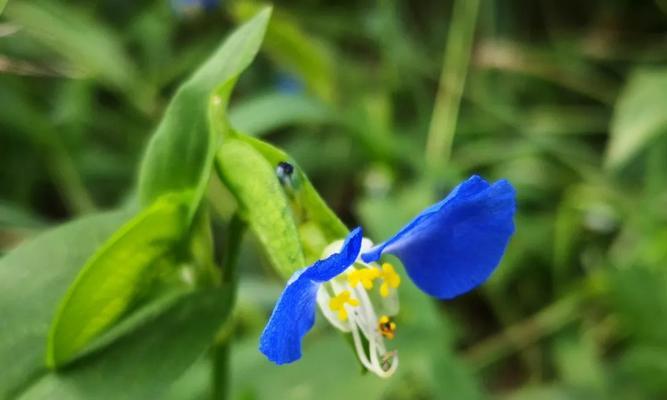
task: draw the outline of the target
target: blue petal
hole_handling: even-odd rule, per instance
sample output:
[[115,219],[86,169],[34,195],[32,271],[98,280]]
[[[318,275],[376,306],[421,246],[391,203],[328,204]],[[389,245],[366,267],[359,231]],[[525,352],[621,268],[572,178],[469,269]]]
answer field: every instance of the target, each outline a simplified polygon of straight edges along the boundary
[[409,276],[420,289],[436,298],[449,299],[471,290],[485,281],[497,266],[514,231],[513,217],[516,209],[514,189],[508,181],[501,180],[491,185],[478,176],[473,176],[460,184],[444,199],[426,209],[391,238],[362,255],[362,259],[367,262],[377,261],[384,252],[396,255],[403,263]]
[[312,328],[315,319],[316,301],[316,296],[319,285],[335,277],[344,271],[355,262],[361,249],[362,233],[361,228],[356,228],[347,237],[340,252],[330,256],[294,273],[280,297],[261,336],[259,350],[271,361],[280,365],[298,360],[301,356],[301,342],[304,335]]

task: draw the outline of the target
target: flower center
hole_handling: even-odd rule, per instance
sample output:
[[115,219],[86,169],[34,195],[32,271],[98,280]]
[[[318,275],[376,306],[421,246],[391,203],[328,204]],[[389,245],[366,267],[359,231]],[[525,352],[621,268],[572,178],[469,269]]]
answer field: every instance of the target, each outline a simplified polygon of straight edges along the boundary
[[[369,264],[359,260],[340,275],[321,285],[317,294],[317,300],[323,314],[331,324],[342,331],[351,333],[357,355],[361,363],[370,371],[381,377],[390,377],[398,367],[397,351],[388,351],[385,345],[384,339],[392,340],[395,336],[396,324],[390,317],[398,313],[398,298],[396,289],[400,286],[400,277],[391,264],[385,263],[381,267],[374,263]],[[339,250],[342,242],[336,242],[326,248],[323,257]],[[371,247],[371,242],[365,238],[361,248],[365,250]],[[380,282],[379,290],[373,290],[376,279]],[[381,313],[376,312],[377,308]]]

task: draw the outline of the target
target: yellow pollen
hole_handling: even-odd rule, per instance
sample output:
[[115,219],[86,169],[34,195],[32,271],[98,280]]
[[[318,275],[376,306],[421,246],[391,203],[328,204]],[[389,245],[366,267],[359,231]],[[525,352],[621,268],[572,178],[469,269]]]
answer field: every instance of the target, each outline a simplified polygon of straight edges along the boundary
[[378,324],[378,329],[381,334],[389,340],[391,340],[395,337],[396,325],[389,316],[384,315],[379,318]]
[[338,314],[338,318],[342,321],[347,320],[348,316],[347,310],[345,308],[345,304],[355,307],[359,305],[359,301],[356,299],[351,297],[350,292],[345,290],[340,293],[334,297],[330,299],[329,306],[332,311],[336,311]]
[[380,288],[380,293],[382,297],[387,297],[389,294],[389,289],[390,287],[395,289],[399,287],[400,283],[400,276],[396,272],[393,266],[387,262],[382,265],[382,269],[379,273],[380,277],[382,278],[383,282]]
[[353,288],[359,283],[367,290],[373,289],[373,280],[380,276],[380,271],[376,268],[364,268],[360,269],[354,269],[347,274],[348,281]]

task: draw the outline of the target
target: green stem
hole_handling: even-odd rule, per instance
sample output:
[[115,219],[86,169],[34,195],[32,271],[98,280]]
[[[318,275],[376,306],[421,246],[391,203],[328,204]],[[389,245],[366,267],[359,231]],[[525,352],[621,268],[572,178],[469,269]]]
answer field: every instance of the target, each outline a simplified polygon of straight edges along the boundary
[[230,369],[229,365],[230,348],[228,340],[224,343],[216,344],[213,348],[211,353],[212,361],[212,399],[217,400],[226,400],[229,396],[228,386]]
[[226,251],[222,269],[222,284],[228,283],[235,291],[238,285],[238,270],[237,265],[243,235],[246,229],[246,223],[236,214],[234,214],[231,219],[227,231],[227,235],[224,247]]
[[479,0],[456,0],[453,7],[451,24],[444,54],[443,66],[440,77],[439,84],[427,139],[426,152],[426,159],[431,167],[436,167],[448,161],[450,154],[456,127],[460,104],[469,63],[479,6]]
[[[211,392],[213,400],[224,400],[228,398],[229,394],[228,386],[229,380],[229,361],[231,329],[231,325],[232,321],[230,321],[222,327],[211,351],[212,366],[211,383]],[[246,228],[246,224],[235,213],[229,223],[224,247],[225,251],[222,269],[221,284],[230,288],[233,292],[231,298],[233,309],[236,296],[236,292],[238,285],[238,260],[242,238]]]

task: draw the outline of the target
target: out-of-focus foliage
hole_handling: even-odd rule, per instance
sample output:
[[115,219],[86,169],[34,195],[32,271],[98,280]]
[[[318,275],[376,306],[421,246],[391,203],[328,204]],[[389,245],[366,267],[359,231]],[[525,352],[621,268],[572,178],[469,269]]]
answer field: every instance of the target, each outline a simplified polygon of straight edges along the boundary
[[[232,398],[533,399],[654,399],[667,397],[667,36],[666,1],[442,1],[319,2],[300,0],[276,5],[259,56],[237,83],[228,114],[233,128],[283,147],[349,228],[361,223],[371,238],[379,242],[466,176],[476,172],[490,179],[507,178],[516,186],[519,199],[517,232],[499,269],[485,287],[442,305],[426,298],[405,278],[396,343],[402,359],[398,374],[387,382],[361,373],[348,344],[324,323],[307,336],[303,360],[291,366],[274,367],[257,350],[257,338],[284,281],[269,269],[262,237],[246,236],[239,258],[240,283],[237,304],[222,334],[231,336],[228,384]],[[219,46],[221,38],[260,9],[261,4],[242,0],[201,1],[19,0],[0,4],[0,254],[0,295],[0,398],[76,398],[84,393],[113,397],[110,390],[125,387],[127,398],[148,398],[161,392],[176,400],[208,396],[211,362],[204,354],[219,326],[229,314],[229,291],[168,291],[159,303],[138,303],[134,313],[93,342],[77,361],[91,366],[52,374],[43,366],[49,317],[84,263],[131,216],[128,212],[85,216],[101,209],[136,207],[138,169],[142,154],[177,89]],[[214,219],[213,236],[225,236],[237,201],[214,176],[205,195]],[[197,224],[197,213],[190,234],[207,236],[211,233]],[[46,229],[83,215],[81,219],[40,235]],[[304,225],[303,237],[320,237]],[[224,253],[222,240],[213,244]]]

